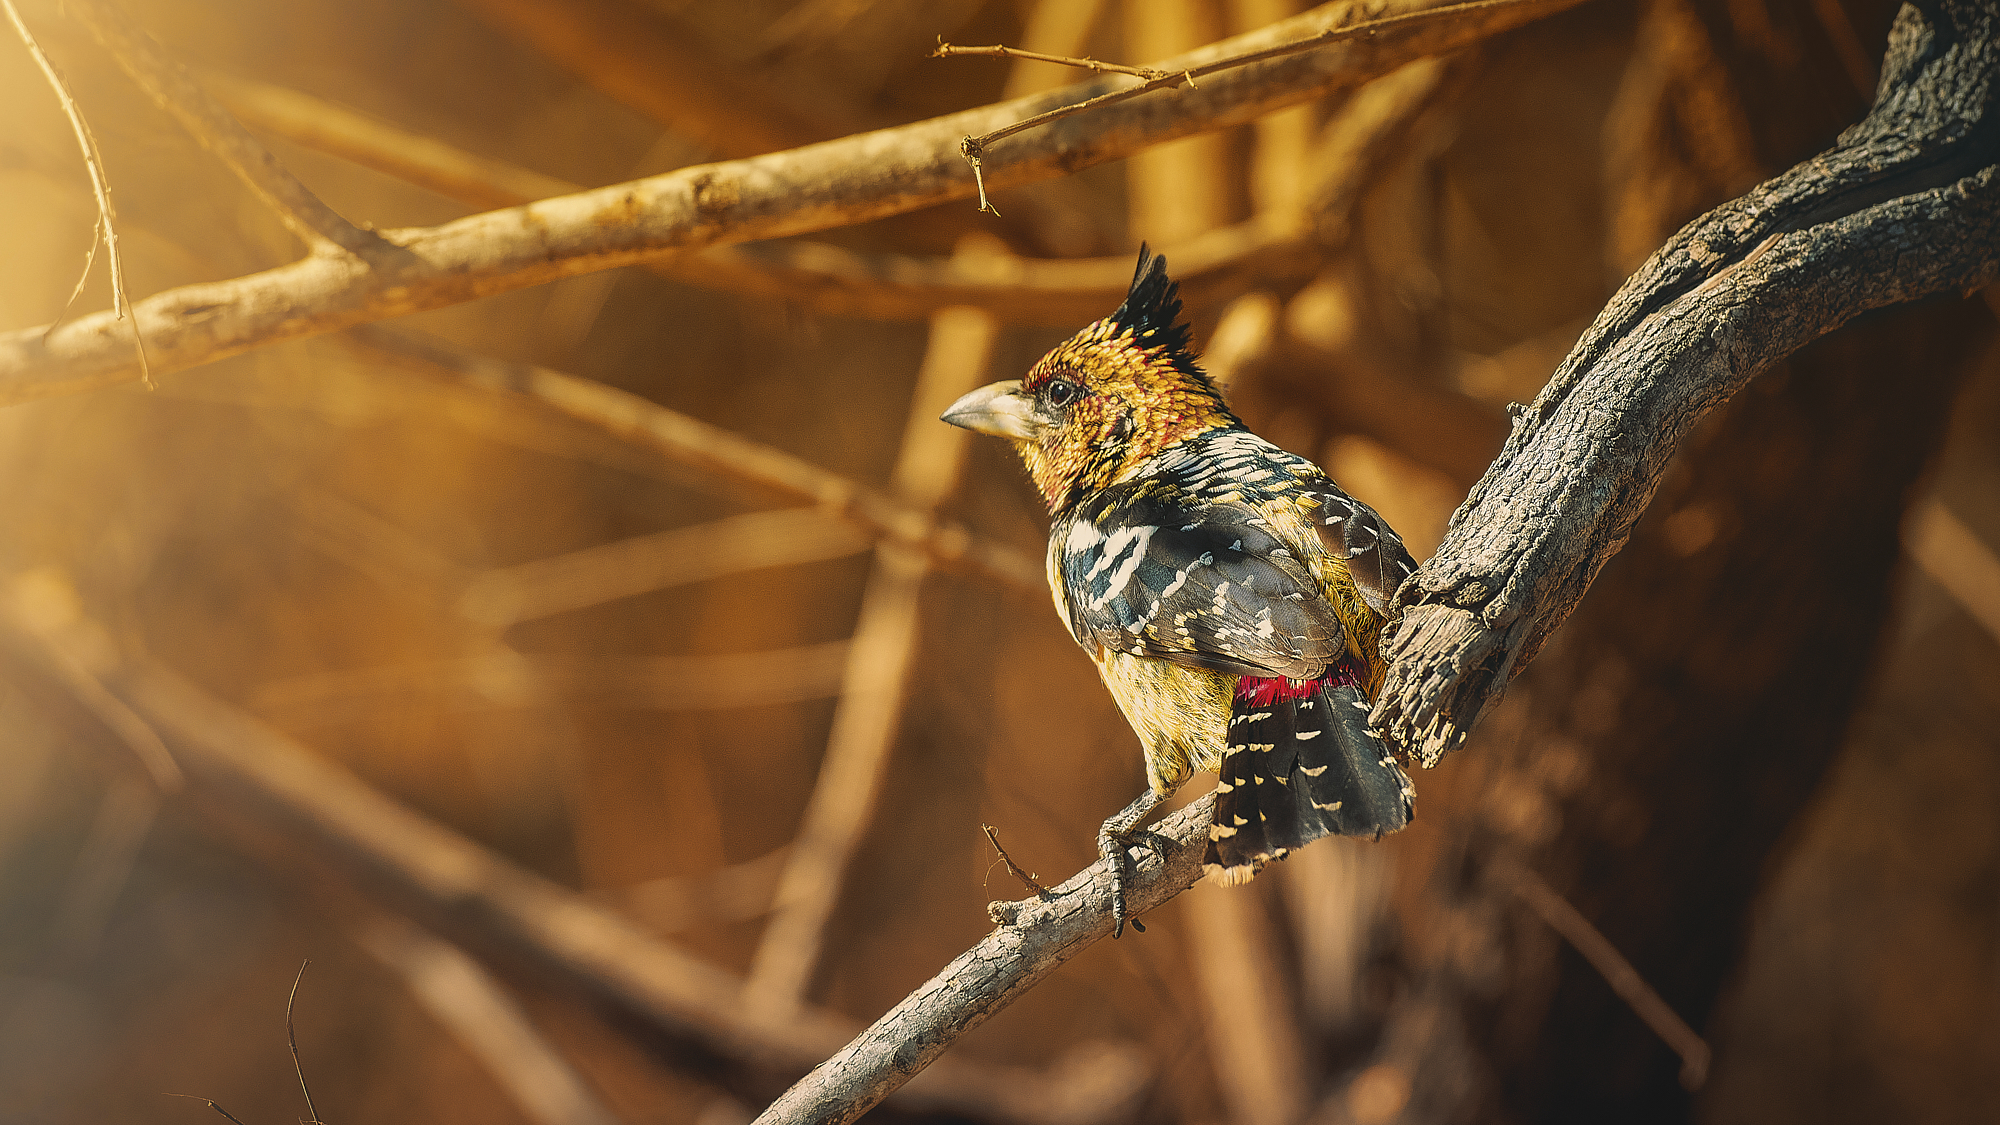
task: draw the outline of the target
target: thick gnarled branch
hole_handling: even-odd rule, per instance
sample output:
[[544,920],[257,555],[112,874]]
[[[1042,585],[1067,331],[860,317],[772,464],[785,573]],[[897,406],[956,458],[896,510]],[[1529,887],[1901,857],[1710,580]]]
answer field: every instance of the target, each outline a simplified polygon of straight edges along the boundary
[[1461,744],[1484,711],[1575,607],[1602,566],[1623,546],[1683,437],[1760,371],[1862,312],[1935,293],[1976,288],[2000,278],[2000,55],[1993,4],[1962,0],[1903,9],[1893,30],[1876,107],[1831,149],[1691,223],[1660,249],[1609,303],[1531,406],[1517,409],[1508,444],[1455,516],[1442,548],[1401,591],[1402,617],[1383,642],[1392,667],[1371,719],[1427,766]]

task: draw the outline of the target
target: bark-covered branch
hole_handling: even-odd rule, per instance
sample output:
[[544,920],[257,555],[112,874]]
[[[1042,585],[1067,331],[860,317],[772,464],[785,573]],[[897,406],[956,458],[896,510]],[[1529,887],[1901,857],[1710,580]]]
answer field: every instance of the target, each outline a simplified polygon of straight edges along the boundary
[[[959,141],[1128,81],[1114,76],[1036,96],[750,159],[693,167],[649,178],[471,216],[438,226],[383,232],[381,245],[362,252],[325,252],[248,277],[176,288],[136,303],[134,310],[157,371],[181,369],[256,348],[684,251],[845,226],[974,195],[973,173],[959,155]],[[1199,88],[1154,95],[1088,113],[997,143],[984,157],[988,189],[1014,186],[1100,164],[1177,137],[1234,126],[1290,104],[1369,81],[1415,58],[1451,51],[1573,5],[1580,0],[1528,0],[1256,64],[1205,78]],[[38,328],[0,335],[0,404],[83,391],[135,378],[138,368],[110,314],[99,312],[44,333]],[[1176,70],[1317,34],[1348,19],[1350,5],[1334,4],[1157,64]],[[1382,15],[1437,6],[1422,0],[1392,0]]]
[[[1050,891],[1046,897],[989,906],[997,928],[890,1010],[837,1054],[823,1062],[759,1115],[757,1125],[847,1125],[935,1061],[957,1038],[981,1024],[1090,944],[1110,935],[1113,923],[1109,905],[1111,874],[1108,862],[1099,861]],[[1214,798],[1205,796],[1162,820],[1144,837],[1153,846],[1133,848],[1137,875],[1124,884],[1128,908],[1135,916],[1157,908],[1198,881]]]
[[1459,746],[1493,700],[1573,610],[1605,562],[1623,546],[1680,442],[1694,426],[1765,368],[1866,310],[1988,284],[2000,277],[2000,42],[2000,14],[1990,0],[1943,0],[1903,8],[1893,28],[1875,108],[1829,150],[1691,223],[1659,250],[1613,298],[1531,406],[1517,409],[1508,444],[1456,514],[1441,549],[1401,591],[1402,616],[1383,641],[1391,670],[1371,718],[1427,766]]

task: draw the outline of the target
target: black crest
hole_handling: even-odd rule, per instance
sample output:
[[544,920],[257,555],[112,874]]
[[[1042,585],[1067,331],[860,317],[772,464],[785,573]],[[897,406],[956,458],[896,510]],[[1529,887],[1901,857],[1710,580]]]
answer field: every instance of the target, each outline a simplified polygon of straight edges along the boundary
[[1146,346],[1164,345],[1175,355],[1186,354],[1191,337],[1191,327],[1179,320],[1182,304],[1178,295],[1178,285],[1168,276],[1165,256],[1154,256],[1142,242],[1133,280],[1125,300],[1110,319],[1115,326],[1129,330]]

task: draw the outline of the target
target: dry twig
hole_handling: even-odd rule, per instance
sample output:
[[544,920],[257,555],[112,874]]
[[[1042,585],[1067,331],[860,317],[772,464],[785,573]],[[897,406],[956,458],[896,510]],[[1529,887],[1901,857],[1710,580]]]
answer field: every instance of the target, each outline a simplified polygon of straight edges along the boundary
[[[805,1001],[824,955],[825,931],[847,883],[847,867],[872,820],[897,734],[920,639],[919,601],[929,566],[924,556],[887,541],[879,545],[860,609],[827,749],[815,788],[788,857],[777,897],[779,904],[765,929],[746,985],[746,1002],[777,1013]],[[969,435],[936,420],[952,402],[985,379],[998,330],[990,317],[976,310],[956,309],[940,313],[932,322],[929,345],[917,378],[892,483],[897,497],[927,515],[957,487]]]
[[66,8],[95,35],[129,76],[163,109],[242,180],[252,193],[312,249],[338,249],[357,255],[373,255],[394,249],[372,232],[360,229],[337,214],[291,173],[200,87],[186,69],[109,0],[67,0]]
[[[928,257],[857,250],[817,241],[774,241],[717,247],[647,263],[649,270],[687,285],[799,305],[823,314],[884,320],[918,320],[953,306],[976,306],[1007,322],[1073,326],[1115,306],[1130,282],[1129,255],[1077,260],[1018,259],[1002,255]],[[203,78],[237,117],[262,130],[309,148],[348,160],[476,208],[506,207],[588,190],[584,186],[463,150],[294,90],[210,73]],[[1165,245],[1185,300],[1197,308],[1219,302],[1257,278],[1267,283],[1308,278],[1316,262],[1288,227],[1271,227],[1259,220]],[[1340,177],[1366,180],[1366,170],[1340,164]]]
[[1933,580],[1958,602],[1965,612],[1987,630],[1996,641],[2000,641],[2000,560],[1979,536],[1935,497],[1921,502],[1907,520],[1903,538],[1906,551]]
[[1002,57],[1052,63],[1075,68],[1129,75],[1148,80],[1177,77],[1173,74],[1153,68],[1128,66],[1091,59],[1057,55],[1001,45],[977,46],[960,46],[947,43],[941,39],[930,57],[939,58],[966,56]]
[[982,824],[981,829],[995,849],[997,858],[1005,867],[1008,872],[1024,885],[1024,887],[1039,898],[1048,898],[1052,893],[1031,874],[1018,866],[1013,860],[999,840],[996,829],[992,825]]
[[525,1011],[492,976],[458,948],[400,920],[382,917],[358,929],[356,941],[385,966],[399,975],[419,1003],[475,1057],[534,1125],[614,1125],[618,1120],[560,1053],[540,1034]]
[[467,619],[492,627],[503,627],[628,597],[706,581],[746,571],[789,566],[850,556],[866,549],[870,541],[855,526],[817,507],[749,513],[605,544],[546,559],[480,572],[467,583],[458,608]]
[[251,692],[250,705],[261,713],[281,717],[291,726],[348,721],[380,713],[383,708],[414,697],[434,706],[439,695],[465,701],[472,707],[527,707],[552,695],[588,701],[597,706],[671,711],[721,709],[829,698],[837,693],[848,656],[849,642],[837,641],[791,648],[706,657],[598,658],[527,656],[506,648],[486,656],[315,673],[266,682]]
[[[61,322],[86,286],[100,240],[106,248],[110,273],[113,320],[124,320],[129,303],[116,231],[115,215],[102,158],[94,135],[63,78],[38,43],[11,0],[0,0],[12,25],[56,95],[69,122],[89,174],[98,214],[84,268],[68,300],[44,334]],[[143,340],[134,317],[133,334],[142,383],[150,390],[153,384]]]
[[916,551],[948,569],[974,572],[1027,591],[1044,589],[1041,563],[1006,545],[976,539],[962,526],[935,519],[928,511],[867,488],[785,453],[602,384],[536,366],[470,355],[442,345],[373,327],[350,332],[350,339],[370,353],[411,370],[481,387],[491,392],[527,396],[571,416],[593,422],[623,440],[648,447],[680,463],[723,478],[748,483],[791,500],[816,505],[878,537]]
[[1532,871],[1514,862],[1495,866],[1495,872],[1517,896],[1589,961],[1615,993],[1682,1059],[1681,1083],[1689,1091],[1699,1091],[1705,1083],[1712,1057],[1710,1047],[1659,995],[1606,937],[1570,903]]
[[[177,370],[255,348],[679,252],[844,226],[970,196],[975,187],[956,151],[958,140],[1070,98],[1059,92],[757,158],[696,167],[633,182],[380,236],[385,249],[371,258],[321,254],[253,276],[174,289],[137,303],[156,371]],[[1011,146],[1006,164],[988,170],[989,186],[1015,186],[1122,157],[1140,148],[1189,134],[1226,128],[1287,105],[1360,84],[1417,57],[1454,50],[1573,5],[1581,0],[1518,0],[1453,19],[1413,25],[1398,33],[1237,68],[1178,98],[1170,113],[1119,106],[1094,117],[1090,131],[1053,130]],[[0,403],[89,390],[133,377],[133,365],[107,344],[107,316],[94,313],[42,336],[40,328],[0,335]],[[1173,69],[1293,41],[1329,28],[1348,8],[1338,3],[1162,64]],[[1392,0],[1392,6],[1427,7],[1423,0]]]
[[296,1074],[308,1112],[308,1117],[305,1125],[324,1125],[316,1112],[307,1082],[303,1072],[302,1061],[297,1041],[293,1017],[298,991],[306,971],[311,965],[310,959],[302,963],[288,994],[285,1017],[287,1041],[294,1062]]
[[[1194,79],[1361,38],[1368,38],[1432,22],[1488,13],[1492,10],[1542,2],[1538,0],[1471,0],[1467,2],[1386,16],[1351,25],[1327,27],[1291,41],[1251,49],[1185,66],[1137,68],[1097,63],[1092,60],[1033,55],[1036,59],[1142,77],[1141,83],[1052,109],[982,134],[965,136],[960,145],[962,155],[977,170],[989,144],[1079,113],[1129,100],[1157,89],[1185,82],[1187,89],[1198,88]],[[964,48],[941,43],[936,55],[1020,54],[1001,46]]]

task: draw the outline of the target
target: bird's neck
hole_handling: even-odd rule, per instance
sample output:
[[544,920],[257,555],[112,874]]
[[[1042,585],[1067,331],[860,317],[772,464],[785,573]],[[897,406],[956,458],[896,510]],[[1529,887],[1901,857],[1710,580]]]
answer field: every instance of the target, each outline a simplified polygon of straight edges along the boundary
[[1097,492],[1135,477],[1143,467],[1164,452],[1213,431],[1241,428],[1241,422],[1212,398],[1199,403],[1161,402],[1144,411],[1110,420],[1096,432],[1093,440],[1075,440],[1048,448],[1031,442],[1019,447],[1030,474],[1053,515],[1063,513]]

